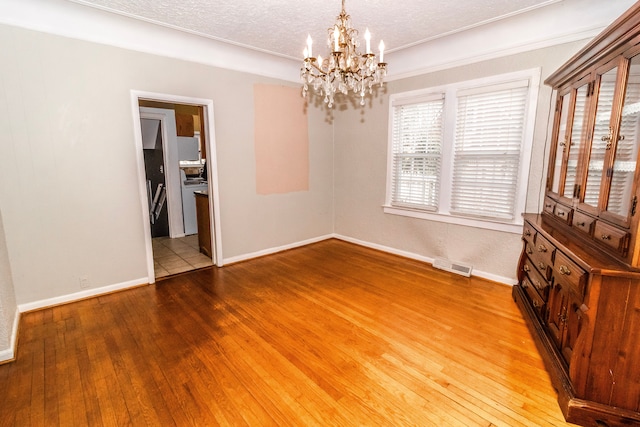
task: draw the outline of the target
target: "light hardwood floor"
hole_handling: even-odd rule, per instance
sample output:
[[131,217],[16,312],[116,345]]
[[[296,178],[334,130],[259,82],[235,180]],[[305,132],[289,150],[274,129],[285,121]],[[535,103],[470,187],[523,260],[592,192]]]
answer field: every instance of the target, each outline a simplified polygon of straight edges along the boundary
[[217,426],[565,426],[555,394],[534,343],[510,294],[510,287],[475,278],[469,279],[433,269],[428,265],[335,240],[327,241],[222,268],[197,270],[147,286],[26,314],[22,317],[16,362],[0,366],[0,425],[125,426]]

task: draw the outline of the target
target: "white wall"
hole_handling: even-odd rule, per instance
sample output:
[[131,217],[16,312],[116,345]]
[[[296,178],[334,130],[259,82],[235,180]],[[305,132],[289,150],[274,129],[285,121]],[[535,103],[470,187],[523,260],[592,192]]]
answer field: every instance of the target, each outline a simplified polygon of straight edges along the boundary
[[135,90],[210,99],[214,102],[221,213],[223,254],[230,258],[325,235],[332,232],[332,129],[318,110],[309,107],[310,151],[310,191],[274,196],[257,196],[255,189],[255,169],[253,123],[253,85],[257,83],[288,84],[279,80],[42,33],[0,24],[0,50],[2,54],[0,77],[0,200],[4,216],[6,240],[18,305],[44,300],[81,291],[79,277],[86,276],[92,288],[145,282],[146,266],[141,200],[138,187],[130,90]]
[[0,211],[0,362],[14,358],[15,337],[17,333],[17,308],[11,271],[6,244],[2,216]]
[[[541,67],[543,80],[582,47],[586,40],[509,56],[390,82],[386,86],[386,90],[370,102],[363,110],[350,108],[336,116],[335,167],[336,172],[335,209],[335,232],[353,239],[411,254],[424,259],[443,257],[472,264],[476,273],[495,280],[514,283],[517,261],[521,248],[521,235],[399,216],[383,213],[382,205],[385,203],[389,94],[413,90],[515,71]],[[547,138],[551,89],[543,85],[539,93],[531,167],[528,184],[527,212],[538,212],[546,164]]]
[[[18,305],[80,292],[80,276],[87,276],[91,288],[144,282],[146,275],[145,250],[130,100],[131,89],[214,100],[223,248],[224,259],[234,260],[334,233],[358,240],[426,257],[444,256],[469,263],[499,280],[513,281],[520,244],[520,236],[383,214],[386,168],[388,94],[434,85],[542,66],[544,78],[585,43],[578,42],[461,66],[388,82],[386,93],[373,100],[366,108],[335,109],[333,124],[322,107],[309,105],[310,161],[310,191],[259,197],[255,190],[255,165],[253,131],[253,87],[254,83],[299,84],[131,50],[57,36],[0,24],[0,133],[0,207],[4,214],[5,238]],[[539,211],[550,89],[543,86],[540,97],[529,189],[528,211]],[[412,60],[416,69],[428,69],[429,57],[421,56],[418,62]],[[69,3],[56,0],[57,6]]]

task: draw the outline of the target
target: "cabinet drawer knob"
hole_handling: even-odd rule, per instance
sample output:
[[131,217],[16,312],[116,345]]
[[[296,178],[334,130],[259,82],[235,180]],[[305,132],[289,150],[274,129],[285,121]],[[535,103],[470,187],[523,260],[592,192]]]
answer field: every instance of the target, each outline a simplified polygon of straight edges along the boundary
[[547,248],[542,244],[538,246],[538,251],[541,252],[547,252]]
[[601,236],[602,240],[610,240],[611,238],[611,236],[606,234],[604,234]]
[[535,309],[539,308],[539,304],[537,300],[533,300],[532,304],[534,308],[537,308]]
[[531,255],[532,253],[533,255],[533,250],[529,247],[527,249],[527,254]]
[[529,272],[531,271],[529,266],[528,265],[524,265],[523,269],[525,272]]
[[584,222],[577,222],[576,225],[580,227],[585,227],[586,225],[586,223]]
[[559,270],[560,274],[565,275],[570,275],[571,273],[570,269],[566,266],[564,265],[560,265]]
[[543,262],[539,262],[538,267],[540,270],[544,270],[546,267],[546,266]]
[[564,211],[558,211],[557,214],[559,216],[564,217],[565,213]]
[[524,235],[528,237],[529,236],[531,236],[531,231],[528,229],[527,228],[524,232]]

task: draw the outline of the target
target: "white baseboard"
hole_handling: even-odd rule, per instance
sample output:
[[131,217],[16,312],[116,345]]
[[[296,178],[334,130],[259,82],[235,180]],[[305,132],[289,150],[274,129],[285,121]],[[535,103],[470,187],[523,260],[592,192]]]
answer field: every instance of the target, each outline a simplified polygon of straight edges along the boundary
[[100,295],[148,284],[149,282],[148,278],[145,277],[117,284],[96,288],[52,298],[32,302],[18,305],[18,311],[22,313],[48,307],[59,305],[76,301]]
[[[435,259],[428,257],[386,246],[368,242],[334,233],[278,247],[271,248],[251,253],[224,259],[224,265],[228,264],[248,260],[255,258],[314,243],[332,238],[334,238],[385,252],[432,264]],[[501,276],[481,271],[474,268],[471,275],[511,286],[517,285],[517,281],[511,278]]]
[[[362,246],[420,261],[431,264],[434,259],[432,258],[390,247],[372,243],[334,233],[277,247],[270,248],[255,252],[234,257],[224,258],[224,264],[230,264],[280,252],[318,242],[332,238],[335,238]],[[72,302],[104,294],[139,286],[144,285],[149,283],[149,278],[145,277],[121,283],[51,298],[18,305],[18,312],[22,313],[48,307]],[[513,286],[518,283],[514,279],[480,271],[474,268],[473,275],[485,279]],[[2,356],[6,351],[0,352],[0,361],[2,360]],[[17,329],[17,320],[15,327]]]
[[16,310],[13,323],[11,337],[8,349],[2,350],[0,352],[0,363],[14,360],[16,356],[17,342],[19,325],[20,317],[20,311]]
[[476,276],[485,279],[496,282],[511,286],[514,286],[518,284],[518,282],[516,279],[508,278],[503,276],[499,276],[494,274],[481,271],[477,271],[474,269],[472,276]]
[[[334,233],[333,237],[352,243],[389,253],[424,262],[431,264],[433,263],[434,259],[432,258],[401,250],[352,238]],[[511,278],[500,276],[490,273],[480,271],[474,268],[471,276],[475,276],[496,282],[512,286],[516,285],[517,281]]]
[[232,263],[243,261],[263,256],[277,253],[283,251],[303,246],[325,240],[332,238],[335,235],[329,234],[330,235],[321,236],[314,238],[278,247],[269,248],[264,250],[259,251],[234,257],[226,258],[224,260],[225,265]]

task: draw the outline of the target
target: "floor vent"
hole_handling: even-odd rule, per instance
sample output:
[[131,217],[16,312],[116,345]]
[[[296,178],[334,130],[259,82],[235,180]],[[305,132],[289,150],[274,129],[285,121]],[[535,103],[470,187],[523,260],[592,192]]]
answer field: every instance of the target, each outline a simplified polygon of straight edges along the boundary
[[473,266],[451,261],[447,259],[441,258],[436,258],[433,262],[433,267],[447,271],[465,276],[470,277]]

